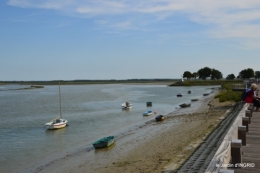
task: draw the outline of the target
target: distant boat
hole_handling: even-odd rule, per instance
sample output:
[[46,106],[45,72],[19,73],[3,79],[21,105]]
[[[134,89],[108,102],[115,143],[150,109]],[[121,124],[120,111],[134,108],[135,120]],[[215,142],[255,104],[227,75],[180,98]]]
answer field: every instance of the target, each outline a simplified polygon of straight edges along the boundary
[[191,101],[198,101],[200,99],[196,98],[195,99],[191,99]]
[[185,104],[178,105],[182,108],[190,107],[191,104],[183,103]]
[[122,109],[131,109],[132,108],[132,104],[130,102],[126,102],[121,105],[122,107]]
[[162,115],[160,115],[155,118],[156,121],[160,121],[164,120],[164,116]]
[[146,111],[148,112],[143,112],[143,116],[147,116],[152,115],[152,111]]
[[178,93],[177,96],[178,97],[182,97],[184,95],[182,93]]
[[36,85],[31,85],[31,88],[44,88],[44,86]]
[[147,107],[151,107],[152,106],[152,102],[147,102]]
[[109,137],[104,137],[98,140],[93,143],[94,148],[97,149],[108,147],[114,143],[114,136],[107,136]]
[[191,94],[191,91],[189,89],[188,94]]
[[203,94],[203,96],[208,96],[209,94],[210,93],[207,93]]
[[59,84],[59,95],[60,111],[60,116],[56,118],[55,118],[49,122],[45,124],[46,128],[50,130],[58,129],[63,128],[69,125],[67,124],[68,122],[67,120],[62,118],[61,107],[61,99],[60,86],[60,82]]

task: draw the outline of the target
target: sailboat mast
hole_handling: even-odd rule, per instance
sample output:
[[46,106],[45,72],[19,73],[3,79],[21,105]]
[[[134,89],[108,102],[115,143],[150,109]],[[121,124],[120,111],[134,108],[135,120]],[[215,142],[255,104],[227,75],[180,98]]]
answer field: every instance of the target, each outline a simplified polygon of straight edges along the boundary
[[62,118],[61,105],[61,98],[60,85],[60,80],[59,83],[59,98],[60,112],[60,118]]

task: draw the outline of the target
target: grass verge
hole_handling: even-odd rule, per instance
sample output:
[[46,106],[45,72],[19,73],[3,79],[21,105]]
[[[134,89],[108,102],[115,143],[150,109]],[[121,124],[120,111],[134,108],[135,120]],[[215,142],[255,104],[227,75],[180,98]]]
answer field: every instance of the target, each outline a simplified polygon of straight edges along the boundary
[[233,91],[232,88],[232,83],[225,83],[227,84],[222,84],[221,86],[221,90],[220,94],[216,95],[215,98],[219,98],[220,103],[221,102],[230,101],[234,101],[236,102],[241,101],[242,93],[242,91]]

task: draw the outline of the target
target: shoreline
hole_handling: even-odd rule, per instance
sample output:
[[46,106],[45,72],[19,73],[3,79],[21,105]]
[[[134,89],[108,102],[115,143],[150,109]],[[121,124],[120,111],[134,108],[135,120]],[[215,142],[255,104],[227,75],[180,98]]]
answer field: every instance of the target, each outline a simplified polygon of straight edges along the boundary
[[216,92],[200,100],[199,106],[175,110],[167,115],[165,115],[166,119],[161,122],[155,122],[153,119],[138,126],[135,126],[127,131],[117,136],[115,144],[108,148],[97,150],[83,146],[77,150],[73,149],[66,154],[38,164],[19,172],[49,172],[55,170],[55,172],[74,172],[75,170],[78,172],[123,172],[127,173],[134,172],[156,172],[166,170],[170,168],[176,168],[189,156],[206,136],[217,125],[216,121],[228,110],[232,103],[225,103],[230,106],[223,108],[224,103],[219,103],[213,96],[218,93]]
[[60,83],[60,85],[85,85],[102,84],[137,84],[144,85],[149,84],[169,85],[174,83],[178,80],[110,80],[106,80],[80,81],[66,81],[60,80],[62,81],[56,80],[58,81],[21,81],[11,82],[13,81],[7,82],[3,82],[0,84],[7,85],[59,85],[59,81]]

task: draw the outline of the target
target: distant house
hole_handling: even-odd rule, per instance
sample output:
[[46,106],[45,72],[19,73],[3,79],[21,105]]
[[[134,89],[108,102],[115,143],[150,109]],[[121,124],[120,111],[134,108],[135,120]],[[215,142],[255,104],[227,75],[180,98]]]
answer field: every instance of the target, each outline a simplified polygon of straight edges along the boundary
[[251,78],[248,80],[248,83],[251,83],[249,84],[254,83],[255,78]]
[[250,87],[252,83],[254,83],[258,84],[259,83],[257,79],[258,78],[249,78],[248,80],[244,80],[244,85],[245,83],[248,89]]

